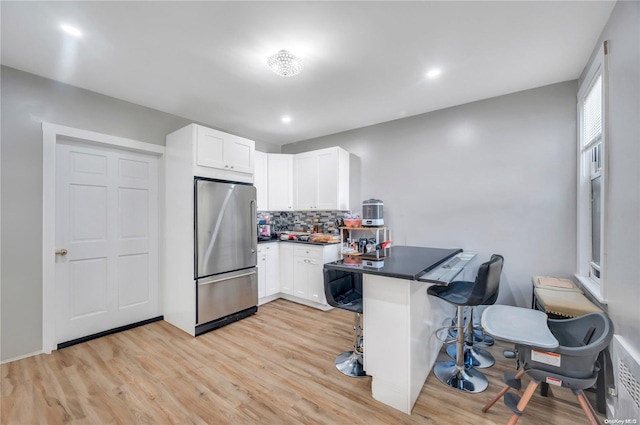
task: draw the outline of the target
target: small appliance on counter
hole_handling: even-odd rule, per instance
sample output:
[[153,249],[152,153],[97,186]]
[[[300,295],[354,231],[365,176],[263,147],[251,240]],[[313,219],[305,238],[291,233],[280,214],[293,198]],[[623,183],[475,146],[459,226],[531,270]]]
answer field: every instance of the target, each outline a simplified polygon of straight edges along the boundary
[[362,226],[384,226],[383,211],[383,201],[378,199],[369,199],[362,202]]
[[267,220],[259,220],[258,223],[257,227],[258,231],[258,240],[268,240],[272,239],[272,231],[271,226]]

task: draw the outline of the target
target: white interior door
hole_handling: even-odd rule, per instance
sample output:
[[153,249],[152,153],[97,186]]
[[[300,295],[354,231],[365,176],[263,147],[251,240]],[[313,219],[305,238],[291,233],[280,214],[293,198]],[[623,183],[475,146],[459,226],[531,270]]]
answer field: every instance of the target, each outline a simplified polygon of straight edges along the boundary
[[154,156],[93,146],[59,143],[56,146],[56,215],[55,232],[56,252],[55,279],[56,309],[55,342],[60,343],[159,316],[158,283],[158,158]]

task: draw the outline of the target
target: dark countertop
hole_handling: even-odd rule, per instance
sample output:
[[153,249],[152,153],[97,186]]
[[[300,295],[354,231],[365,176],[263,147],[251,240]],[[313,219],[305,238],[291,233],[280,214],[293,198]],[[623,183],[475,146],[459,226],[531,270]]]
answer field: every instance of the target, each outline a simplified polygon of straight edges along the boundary
[[461,252],[463,249],[448,249],[421,247],[402,246],[394,246],[387,249],[384,257],[379,259],[375,259],[367,255],[347,258],[330,263],[325,264],[325,268],[386,276],[395,278],[415,280],[426,272],[433,269],[449,258]]
[[341,242],[325,242],[327,243],[319,242],[315,242],[296,240],[284,240],[276,239],[262,240],[258,239],[258,244],[272,243],[276,242],[289,243],[303,244],[308,245],[317,245],[322,246],[327,245],[338,244]]

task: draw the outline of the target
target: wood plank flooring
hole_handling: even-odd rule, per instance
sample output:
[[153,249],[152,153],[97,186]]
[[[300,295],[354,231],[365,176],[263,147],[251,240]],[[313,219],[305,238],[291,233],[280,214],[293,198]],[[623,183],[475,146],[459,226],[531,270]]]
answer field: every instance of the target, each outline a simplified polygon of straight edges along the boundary
[[[491,382],[488,390],[479,394],[468,394],[449,389],[430,374],[411,415],[405,415],[371,398],[370,378],[355,379],[344,376],[334,368],[335,355],[351,347],[353,314],[339,310],[324,312],[283,300],[278,300],[260,307],[257,315],[195,338],[162,321],[56,351],[49,355],[40,355],[2,365],[0,387],[0,423],[4,425],[59,424],[260,424],[505,424],[511,414],[500,400],[486,415],[481,412],[482,405],[501,388],[503,371],[513,369],[514,361],[504,359],[501,352],[508,344],[497,343],[490,350],[498,360],[497,366],[484,370]],[[558,388],[552,397],[534,396],[519,424],[576,424],[587,423],[571,392]]]

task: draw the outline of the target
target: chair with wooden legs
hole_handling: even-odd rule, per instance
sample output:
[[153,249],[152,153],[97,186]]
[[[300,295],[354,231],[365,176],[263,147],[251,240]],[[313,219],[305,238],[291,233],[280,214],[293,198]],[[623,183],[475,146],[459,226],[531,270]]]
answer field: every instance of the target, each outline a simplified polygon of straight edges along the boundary
[[[481,409],[486,413],[503,395],[505,404],[514,413],[507,425],[515,425],[541,382],[571,389],[585,414],[590,425],[598,425],[597,415],[584,394],[583,390],[592,387],[597,379],[599,368],[597,358],[600,352],[607,347],[613,336],[613,326],[610,319],[604,312],[587,314],[576,318],[560,320],[547,319],[544,313],[533,310],[500,305],[487,308],[482,317],[482,324],[486,332],[497,338],[514,342],[523,367],[514,375],[506,376],[506,386]],[[519,389],[520,379],[525,373],[532,379],[522,395],[507,392],[511,388]]]

